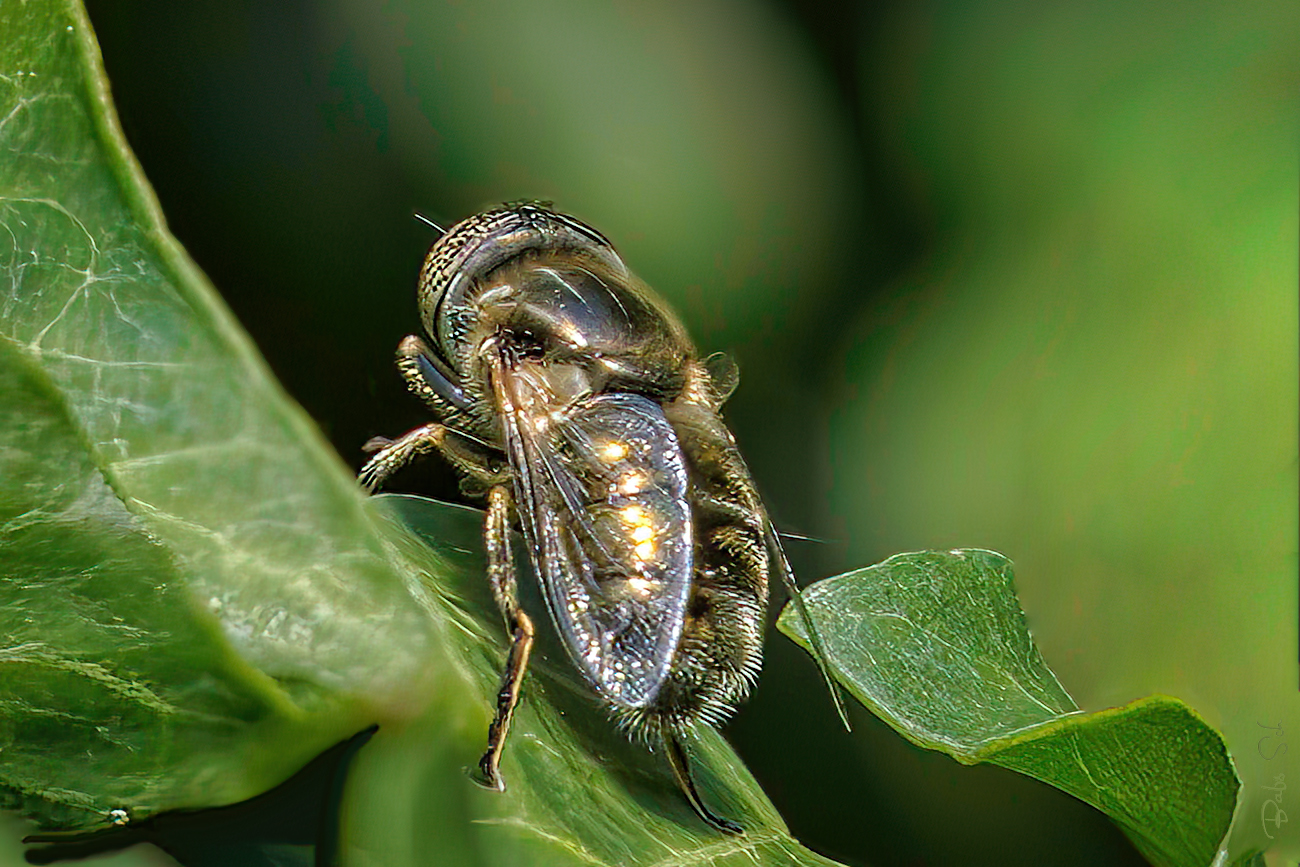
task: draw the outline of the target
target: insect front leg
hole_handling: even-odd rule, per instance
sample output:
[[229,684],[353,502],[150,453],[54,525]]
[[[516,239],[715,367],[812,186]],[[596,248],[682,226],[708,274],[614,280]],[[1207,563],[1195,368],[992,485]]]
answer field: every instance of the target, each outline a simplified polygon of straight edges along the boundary
[[372,458],[363,466],[358,475],[358,479],[367,490],[373,492],[391,475],[417,457],[441,448],[448,431],[444,424],[430,423],[410,431],[394,441],[383,437],[374,437],[363,446],[364,451],[374,453]]
[[489,728],[487,749],[479,762],[480,784],[504,792],[505,786],[499,772],[501,756],[514,711],[517,705],[534,638],[533,622],[518,604],[517,585],[509,539],[509,493],[506,487],[498,485],[489,490],[485,532],[488,576],[495,599],[513,639],[498,692],[495,714]]
[[359,481],[368,490],[373,492],[390,476],[415,458],[437,450],[452,464],[483,484],[497,485],[509,476],[501,453],[476,438],[440,423],[430,423],[412,430],[395,440],[375,436],[363,446],[363,451],[375,453],[358,474]]
[[471,403],[454,377],[439,360],[437,354],[417,335],[408,335],[399,344],[396,354],[396,364],[409,389],[444,418],[450,410],[469,411]]
[[[364,487],[373,492],[391,475],[417,457],[438,450],[455,466],[482,482],[498,484],[504,476],[504,456],[497,450],[467,433],[440,423],[430,423],[410,431],[396,440],[375,436],[362,449],[374,455],[360,471],[359,478]],[[426,343],[419,336],[410,335],[402,340],[397,349],[397,366],[409,389],[433,409],[438,416],[445,419],[468,410],[470,404],[459,384]]]

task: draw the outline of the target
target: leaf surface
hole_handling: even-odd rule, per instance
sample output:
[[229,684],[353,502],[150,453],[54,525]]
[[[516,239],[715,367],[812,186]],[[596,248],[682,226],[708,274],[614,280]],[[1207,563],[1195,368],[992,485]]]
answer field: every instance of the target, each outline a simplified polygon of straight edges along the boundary
[[113,808],[141,814],[187,805],[241,800],[286,777],[314,754],[377,717],[399,716],[434,647],[438,624],[429,618],[420,567],[397,551],[312,423],[287,399],[206,281],[166,231],[152,195],[117,128],[92,35],[78,5],[48,2],[7,6],[0,99],[0,142],[6,154],[0,199],[0,376],[6,411],[0,419],[0,637],[0,733],[6,754],[0,781],[35,816],[64,825],[100,824]]
[[[1015,592],[1011,562],[993,551],[969,550],[899,554],[879,564],[819,582],[805,592],[806,602],[821,634],[833,673],[861,703],[916,745],[943,752],[964,763],[988,762],[1018,771],[1069,792],[1111,816],[1153,864],[1202,867],[1212,861],[1230,825],[1240,784],[1220,735],[1178,699],[1156,696],[1088,715],[1080,711],[1043,660],[1031,638]],[[807,648],[806,632],[789,607],[779,619],[779,628]]]

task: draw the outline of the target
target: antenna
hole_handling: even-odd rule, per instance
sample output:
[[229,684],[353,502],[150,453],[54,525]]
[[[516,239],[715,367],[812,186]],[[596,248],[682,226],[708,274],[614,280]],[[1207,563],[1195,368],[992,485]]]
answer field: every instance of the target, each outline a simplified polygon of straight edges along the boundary
[[447,233],[445,229],[429,218],[418,212],[413,213],[414,218],[432,228],[440,235]]

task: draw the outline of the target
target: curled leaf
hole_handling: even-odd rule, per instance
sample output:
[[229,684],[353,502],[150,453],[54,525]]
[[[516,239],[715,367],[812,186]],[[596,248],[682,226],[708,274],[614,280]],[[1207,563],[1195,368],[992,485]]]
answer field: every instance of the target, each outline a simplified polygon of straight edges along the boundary
[[[805,590],[806,602],[821,630],[833,673],[858,700],[914,744],[946,753],[964,763],[989,762],[1024,773],[1071,793],[1111,816],[1153,864],[1202,867],[1214,859],[1231,821],[1240,784],[1221,736],[1176,698],[1153,697],[1119,708],[1088,714],[1081,712],[1043,660],[1029,634],[1015,591],[1010,560],[992,551],[968,550],[899,554],[877,565],[822,581]],[[777,625],[807,648],[800,620],[787,608]]]

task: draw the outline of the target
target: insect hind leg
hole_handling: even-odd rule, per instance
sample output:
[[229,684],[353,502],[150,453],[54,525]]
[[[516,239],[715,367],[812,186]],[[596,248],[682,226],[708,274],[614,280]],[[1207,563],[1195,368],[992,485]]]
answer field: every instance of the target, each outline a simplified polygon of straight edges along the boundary
[[731,835],[740,835],[744,833],[743,827],[727,819],[717,816],[702,801],[691,774],[687,754],[679,737],[672,733],[664,733],[663,738],[666,753],[675,779],[693,809],[705,822],[718,830]]
[[487,748],[478,765],[476,780],[486,787],[504,792],[505,786],[499,771],[501,756],[520,693],[534,638],[534,628],[531,620],[518,604],[517,585],[510,545],[509,530],[509,494],[504,486],[495,486],[488,492],[488,508],[485,524],[485,539],[488,563],[488,575],[494,597],[512,635],[512,642],[498,692],[495,713],[489,728]]

